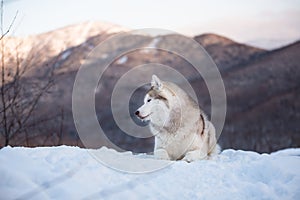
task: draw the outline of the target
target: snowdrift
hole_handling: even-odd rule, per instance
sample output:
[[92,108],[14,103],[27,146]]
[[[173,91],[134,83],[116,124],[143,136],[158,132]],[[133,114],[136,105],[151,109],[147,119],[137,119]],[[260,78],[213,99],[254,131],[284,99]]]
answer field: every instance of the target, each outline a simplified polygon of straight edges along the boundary
[[[142,155],[134,155],[125,152],[129,163],[131,158],[147,159],[156,162],[168,162],[167,166],[159,170],[149,173],[143,173],[135,174],[118,171],[104,165],[96,159],[84,148],[61,146],[59,147],[43,147],[37,148],[7,147],[0,149],[0,199],[119,199],[123,198],[130,199],[296,199],[300,199],[300,149],[288,149],[269,154],[261,154],[247,151],[225,150],[213,160],[206,160],[189,163],[182,161],[171,162],[154,160],[151,156]],[[116,155],[111,159],[118,160],[118,155],[124,155],[105,148],[98,150],[99,155]]]

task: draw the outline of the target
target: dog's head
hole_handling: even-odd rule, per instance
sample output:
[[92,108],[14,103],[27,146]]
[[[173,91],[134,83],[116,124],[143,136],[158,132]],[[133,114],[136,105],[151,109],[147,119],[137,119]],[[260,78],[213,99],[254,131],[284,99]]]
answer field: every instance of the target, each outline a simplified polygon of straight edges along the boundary
[[160,126],[162,126],[166,123],[169,118],[170,114],[172,110],[172,106],[174,103],[176,98],[175,95],[174,91],[172,91],[169,87],[168,89],[167,82],[162,81],[155,75],[153,75],[152,78],[151,84],[151,88],[147,93],[144,99],[144,103],[140,108],[139,107],[135,113],[138,118],[144,121],[150,121]]

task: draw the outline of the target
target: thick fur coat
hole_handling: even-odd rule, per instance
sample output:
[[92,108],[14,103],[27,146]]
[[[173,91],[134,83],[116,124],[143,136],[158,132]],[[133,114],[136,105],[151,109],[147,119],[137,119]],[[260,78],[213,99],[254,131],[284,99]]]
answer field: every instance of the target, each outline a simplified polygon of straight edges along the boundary
[[155,138],[154,156],[159,159],[176,160],[182,159],[189,162],[202,159],[207,159],[214,155],[219,153],[219,147],[216,140],[215,129],[212,123],[208,120],[206,116],[193,99],[184,91],[174,83],[161,81],[156,75],[152,75],[151,88],[145,96],[143,105],[134,113],[142,120],[145,121],[150,121],[150,129]]

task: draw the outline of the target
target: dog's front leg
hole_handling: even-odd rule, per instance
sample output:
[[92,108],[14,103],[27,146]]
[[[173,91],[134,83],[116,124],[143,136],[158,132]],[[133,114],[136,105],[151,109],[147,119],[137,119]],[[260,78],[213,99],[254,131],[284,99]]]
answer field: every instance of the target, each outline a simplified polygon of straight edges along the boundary
[[165,149],[159,148],[161,149],[156,149],[154,152],[154,157],[158,159],[166,160],[170,160],[169,154],[168,153]]

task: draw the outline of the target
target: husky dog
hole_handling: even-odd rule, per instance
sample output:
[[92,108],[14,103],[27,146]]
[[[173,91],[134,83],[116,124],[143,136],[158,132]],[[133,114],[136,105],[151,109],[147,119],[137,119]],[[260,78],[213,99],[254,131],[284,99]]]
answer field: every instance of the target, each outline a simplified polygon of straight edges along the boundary
[[144,121],[150,121],[150,129],[155,138],[154,156],[159,159],[174,160],[178,160],[182,159],[188,162],[203,159],[207,159],[212,156],[218,154],[220,150],[216,140],[215,129],[212,123],[208,121],[206,116],[196,103],[190,96],[174,83],[166,82],[161,81],[156,75],[152,75],[151,88],[145,96],[144,103],[135,113],[137,117]]

